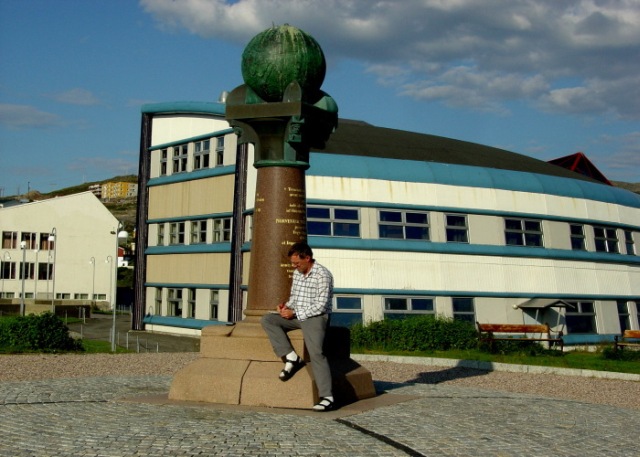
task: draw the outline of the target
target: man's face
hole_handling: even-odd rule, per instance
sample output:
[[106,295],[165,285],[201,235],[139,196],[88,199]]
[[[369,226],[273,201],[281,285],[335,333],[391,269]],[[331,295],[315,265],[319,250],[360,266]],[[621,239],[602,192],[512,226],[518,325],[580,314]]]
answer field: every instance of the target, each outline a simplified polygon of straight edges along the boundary
[[311,257],[305,257],[304,255],[300,256],[300,255],[295,254],[290,257],[291,265],[302,274],[307,274],[311,267]]

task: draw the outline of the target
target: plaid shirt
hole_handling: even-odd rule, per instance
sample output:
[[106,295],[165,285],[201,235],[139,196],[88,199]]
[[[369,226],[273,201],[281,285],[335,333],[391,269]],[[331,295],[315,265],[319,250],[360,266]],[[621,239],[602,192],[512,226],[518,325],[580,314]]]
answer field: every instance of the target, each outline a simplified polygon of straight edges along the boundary
[[327,313],[331,313],[333,293],[333,277],[329,270],[318,263],[314,262],[311,269],[306,276],[297,270],[293,271],[293,280],[289,299],[285,304],[286,307],[294,310],[296,314],[296,318],[302,321],[306,319]]

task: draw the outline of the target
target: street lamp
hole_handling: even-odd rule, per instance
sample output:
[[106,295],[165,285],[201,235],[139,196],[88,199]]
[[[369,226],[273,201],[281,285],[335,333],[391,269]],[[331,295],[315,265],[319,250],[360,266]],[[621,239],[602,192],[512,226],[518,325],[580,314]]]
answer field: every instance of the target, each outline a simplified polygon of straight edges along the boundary
[[39,272],[38,258],[39,254],[39,250],[37,247],[34,251],[35,252],[35,256],[34,277],[34,299],[37,299],[37,288]]
[[55,227],[54,227],[51,232],[48,238],[48,247],[50,251],[53,242],[54,257],[53,258],[52,281],[52,289],[51,312],[55,315],[55,306],[54,302],[55,298],[55,290],[56,268],[57,242],[56,239],[57,231]]
[[[115,339],[116,335],[116,308],[117,282],[118,260],[119,243],[120,239],[128,239],[128,232],[124,231],[122,222],[118,222],[118,227],[110,233],[116,235],[115,240],[115,258],[111,259],[114,261],[115,266],[112,265],[112,275],[115,270],[115,282],[112,278],[112,316],[111,349],[114,353],[116,349],[116,343]],[[112,256],[108,256],[109,259]]]
[[95,290],[95,272],[96,266],[95,257],[92,256],[90,259],[90,263],[92,266],[92,293],[90,298],[92,303],[94,302]]
[[2,280],[2,292],[0,296],[0,298],[5,298],[4,286],[5,272],[5,266],[4,264],[6,260],[11,260],[10,252],[6,251],[3,253],[2,262],[2,269],[0,272]]
[[20,245],[20,249],[22,250],[21,277],[22,283],[21,293],[20,310],[20,315],[24,317],[25,311],[25,304],[24,300],[25,290],[25,279],[26,273],[25,275],[26,259],[26,241],[21,241]]

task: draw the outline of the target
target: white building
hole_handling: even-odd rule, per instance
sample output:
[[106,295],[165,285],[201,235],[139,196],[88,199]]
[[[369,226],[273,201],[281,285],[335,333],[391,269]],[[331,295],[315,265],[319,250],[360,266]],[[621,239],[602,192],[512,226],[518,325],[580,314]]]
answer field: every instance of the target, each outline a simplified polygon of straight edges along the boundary
[[2,235],[2,244],[0,273],[2,305],[17,304],[25,299],[26,313],[48,310],[55,295],[55,306],[96,303],[108,307],[112,301],[115,280],[116,234],[118,222],[92,192],[77,194],[29,203],[0,209],[0,231]]
[[[437,314],[463,320],[496,323],[548,322],[556,331],[565,331],[567,344],[609,340],[623,328],[639,329],[640,301],[640,196],[533,158],[490,147],[434,136],[377,127],[361,122],[342,120],[323,151],[312,152],[306,175],[309,243],[314,249],[316,258],[333,272],[335,279],[335,322],[369,321],[415,314]],[[236,137],[224,118],[224,104],[191,102],[145,105],[142,115],[143,141],[140,164],[146,175],[139,179],[137,300],[133,326],[143,326],[143,319],[156,330],[197,329],[211,321],[239,321],[247,287],[256,174],[251,147],[238,147]],[[566,309],[545,306],[560,299],[573,305]]]

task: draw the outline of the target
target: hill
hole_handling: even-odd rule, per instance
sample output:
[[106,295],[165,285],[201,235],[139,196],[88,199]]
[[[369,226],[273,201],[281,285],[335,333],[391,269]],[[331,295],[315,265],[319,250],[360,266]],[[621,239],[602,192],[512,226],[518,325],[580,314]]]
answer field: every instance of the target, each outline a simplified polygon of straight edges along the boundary
[[[89,191],[90,186],[97,184],[103,184],[109,182],[132,182],[137,183],[137,175],[125,175],[123,176],[115,176],[109,179],[101,181],[89,182],[57,190],[44,194],[35,190],[18,197],[32,201],[37,201]],[[103,203],[116,218],[124,224],[126,230],[130,231],[135,227],[136,223],[137,201],[136,197],[119,199],[118,201],[103,201]]]

